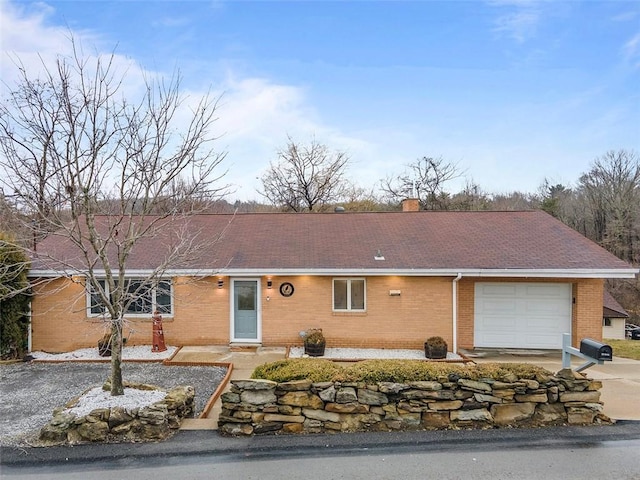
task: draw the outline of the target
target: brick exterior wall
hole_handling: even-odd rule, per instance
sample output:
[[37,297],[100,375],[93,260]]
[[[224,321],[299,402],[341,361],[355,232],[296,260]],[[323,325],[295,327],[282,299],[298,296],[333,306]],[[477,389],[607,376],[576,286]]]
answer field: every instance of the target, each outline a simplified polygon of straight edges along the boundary
[[580,340],[587,337],[600,341],[602,340],[603,296],[604,282],[600,279],[584,279],[574,283],[573,290],[573,296],[574,300],[572,316],[572,343],[574,347],[579,347]]
[[[261,297],[262,344],[266,346],[301,345],[299,332],[312,327],[322,328],[330,347],[423,348],[424,340],[433,335],[443,336],[451,349],[453,344],[452,319],[452,277],[366,277],[366,312],[332,312],[332,277],[299,276],[295,277],[272,277],[273,286],[268,290],[266,277],[261,279],[259,289]],[[99,319],[87,317],[83,279],[58,279],[37,288],[32,305],[32,349],[52,352],[61,352],[96,345],[108,325]],[[169,345],[201,345],[228,344],[230,340],[230,301],[231,279],[225,276],[223,289],[217,287],[217,276],[200,279],[178,277],[173,279],[174,315],[163,317],[164,341]],[[572,283],[575,301],[572,321],[573,343],[586,336],[600,340],[602,335],[602,295],[603,281],[599,279],[495,279],[490,281],[563,282]],[[462,278],[458,284],[458,345],[462,348],[473,348],[474,283],[488,279]],[[129,318],[124,332],[129,344],[151,344],[152,334],[151,318]],[[284,282],[291,282],[296,290],[291,297],[282,297],[278,287]],[[390,296],[390,290],[400,290],[400,296]]]
[[[273,345],[302,344],[298,333],[311,327],[322,328],[329,346],[340,347],[422,348],[426,339],[434,335],[442,336],[451,346],[453,341],[451,297],[451,278],[398,277],[366,277],[366,312],[332,312],[332,277],[273,277],[273,289],[267,290],[263,281],[263,345]],[[284,282],[292,282],[296,292],[290,297],[282,297],[278,291],[279,285]],[[389,290],[400,290],[400,296],[390,296]],[[267,294],[271,300],[266,301]]]

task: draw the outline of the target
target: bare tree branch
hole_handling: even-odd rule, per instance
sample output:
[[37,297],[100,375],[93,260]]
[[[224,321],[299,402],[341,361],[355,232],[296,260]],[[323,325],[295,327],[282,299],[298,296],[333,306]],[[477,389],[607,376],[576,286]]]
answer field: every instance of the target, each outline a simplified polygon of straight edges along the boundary
[[289,136],[288,143],[285,149],[278,151],[278,161],[270,164],[268,171],[261,177],[263,192],[258,192],[274,205],[279,206],[285,210],[294,212],[311,211],[341,198],[347,185],[344,177],[349,158],[346,153],[337,151],[331,152],[328,147],[317,142],[314,138],[309,145],[299,145]]
[[398,203],[407,198],[417,198],[422,209],[429,210],[445,210],[449,208],[450,195],[444,189],[447,182],[458,177],[462,174],[456,164],[446,162],[441,158],[423,157],[406,166],[406,171],[399,175],[387,177],[381,181],[381,191],[393,202]]
[[[123,88],[125,74],[119,74],[115,65],[115,55],[93,58],[84,56],[72,37],[73,56],[59,57],[53,67],[44,66],[45,76],[36,80],[22,67],[20,81],[0,108],[0,184],[5,192],[10,192],[16,206],[38,235],[45,233],[73,245],[83,267],[78,269],[77,259],[64,258],[53,251],[32,253],[41,267],[48,265],[63,272],[86,275],[85,289],[98,296],[108,312],[112,335],[112,394],[123,394],[120,368],[123,327],[127,308],[150,288],[155,288],[168,268],[195,262],[203,239],[189,227],[189,218],[209,202],[217,200],[228,188],[218,183],[225,173],[219,171],[226,154],[214,152],[212,128],[216,120],[217,100],[207,96],[190,105],[180,92],[180,77],[177,73],[167,81],[146,80],[145,90],[134,102],[127,101]],[[127,275],[127,264],[132,251],[147,238],[161,239],[165,250],[157,253],[156,263],[133,285]]]

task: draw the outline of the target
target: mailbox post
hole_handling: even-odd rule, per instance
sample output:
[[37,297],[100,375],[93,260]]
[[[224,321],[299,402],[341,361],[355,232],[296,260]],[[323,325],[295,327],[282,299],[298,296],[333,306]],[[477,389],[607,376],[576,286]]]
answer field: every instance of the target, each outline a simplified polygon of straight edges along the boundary
[[564,332],[563,336],[562,359],[562,364],[563,368],[571,368],[571,355],[577,356],[588,361],[574,370],[580,372],[596,364],[601,365],[606,361],[612,361],[613,357],[612,351],[612,347],[592,339],[583,339],[580,344],[580,349],[571,346],[571,341],[570,334]]

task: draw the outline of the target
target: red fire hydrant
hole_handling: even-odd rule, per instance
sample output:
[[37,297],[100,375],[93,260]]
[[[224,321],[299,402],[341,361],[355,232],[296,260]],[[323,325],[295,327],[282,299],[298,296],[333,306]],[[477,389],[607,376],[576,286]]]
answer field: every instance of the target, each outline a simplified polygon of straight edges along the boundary
[[153,321],[153,341],[152,352],[162,352],[167,350],[165,343],[163,330],[162,323],[162,316],[156,311],[152,317]]

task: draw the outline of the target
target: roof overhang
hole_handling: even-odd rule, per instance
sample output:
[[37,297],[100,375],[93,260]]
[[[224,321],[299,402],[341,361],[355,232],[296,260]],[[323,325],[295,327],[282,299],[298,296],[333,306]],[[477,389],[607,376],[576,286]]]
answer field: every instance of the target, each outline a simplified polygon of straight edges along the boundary
[[[278,269],[259,268],[253,269],[169,269],[163,272],[162,276],[192,276],[196,277],[217,276],[368,276],[450,277],[457,277],[460,273],[463,277],[500,278],[508,277],[513,278],[634,278],[639,273],[640,269],[631,268],[627,269],[340,269],[336,268],[318,269]],[[86,271],[78,270],[31,270],[28,276],[32,278],[50,278],[69,277],[77,275],[85,275]],[[125,274],[130,277],[146,277],[153,274],[154,270],[140,269],[128,269]],[[94,276],[105,276],[104,270],[94,270]]]

